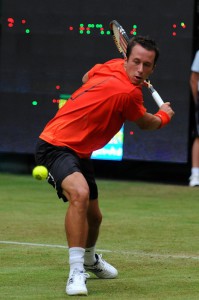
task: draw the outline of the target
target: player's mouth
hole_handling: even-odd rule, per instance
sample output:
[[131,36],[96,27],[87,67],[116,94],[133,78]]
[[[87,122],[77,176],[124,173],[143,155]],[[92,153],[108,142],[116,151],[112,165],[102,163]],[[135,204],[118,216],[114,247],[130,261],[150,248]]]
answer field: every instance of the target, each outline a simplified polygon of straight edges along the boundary
[[133,82],[132,80],[133,84],[139,85],[143,80],[142,77],[138,76],[134,76],[133,78]]

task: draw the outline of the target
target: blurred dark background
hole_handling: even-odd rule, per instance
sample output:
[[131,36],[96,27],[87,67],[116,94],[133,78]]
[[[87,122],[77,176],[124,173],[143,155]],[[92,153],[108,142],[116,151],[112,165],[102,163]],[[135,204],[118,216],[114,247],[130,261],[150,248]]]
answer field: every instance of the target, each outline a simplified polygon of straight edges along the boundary
[[[176,114],[170,125],[160,131],[152,132],[143,132],[135,127],[132,123],[127,122],[124,126],[123,152],[120,160],[94,159],[94,163],[97,176],[109,178],[153,180],[187,184],[190,171],[190,150],[193,139],[192,134],[192,115],[193,109],[189,84],[190,68],[195,52],[198,48],[199,26],[199,0],[190,0],[188,4],[186,0],[169,2],[165,0],[144,1],[135,3],[125,0],[96,2],[89,0],[85,2],[78,1],[52,0],[35,1],[25,0],[1,0],[0,5],[1,22],[0,41],[0,99],[1,103],[0,116],[0,172],[30,173],[35,164],[34,159],[34,149],[37,138],[46,123],[57,111],[60,98],[67,99],[74,90],[79,87],[83,74],[95,64],[119,56],[110,35],[109,22],[114,19],[118,20],[126,30],[129,36],[138,35],[148,35],[156,40],[160,49],[160,57],[157,68],[152,76],[151,81],[160,93],[163,99],[171,101]],[[154,114],[158,109],[148,91],[144,91],[146,108]]]

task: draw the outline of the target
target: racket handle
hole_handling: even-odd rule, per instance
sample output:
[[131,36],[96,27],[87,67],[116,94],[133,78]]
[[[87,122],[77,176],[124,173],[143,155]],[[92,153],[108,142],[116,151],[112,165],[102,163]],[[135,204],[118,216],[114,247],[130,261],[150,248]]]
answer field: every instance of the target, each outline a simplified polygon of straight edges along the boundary
[[150,85],[149,89],[151,93],[153,98],[158,106],[159,107],[161,107],[164,103],[164,102],[157,91],[151,86]]

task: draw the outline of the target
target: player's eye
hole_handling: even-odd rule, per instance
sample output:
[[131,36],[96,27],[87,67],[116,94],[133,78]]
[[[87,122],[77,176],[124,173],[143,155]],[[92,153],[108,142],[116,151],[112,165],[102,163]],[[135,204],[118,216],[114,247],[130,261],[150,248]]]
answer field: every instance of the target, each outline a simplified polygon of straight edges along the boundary
[[140,63],[140,60],[136,59],[134,59],[133,62],[137,65],[141,64]]
[[152,64],[147,62],[148,63],[144,63],[144,66],[148,68],[151,68]]

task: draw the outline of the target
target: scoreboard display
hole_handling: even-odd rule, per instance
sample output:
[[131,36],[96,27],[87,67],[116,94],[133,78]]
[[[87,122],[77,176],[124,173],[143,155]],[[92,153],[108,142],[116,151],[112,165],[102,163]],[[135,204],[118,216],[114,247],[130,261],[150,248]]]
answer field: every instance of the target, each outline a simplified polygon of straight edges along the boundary
[[[0,112],[0,153],[34,153],[35,144],[40,133],[45,125],[54,115],[59,108],[81,84],[82,76],[94,65],[120,56],[116,49],[111,36],[109,25],[111,20],[116,19],[125,29],[129,36],[141,35],[148,36],[156,40],[160,50],[160,57],[151,80],[163,99],[172,103],[175,115],[171,123],[160,131],[149,132],[142,131],[130,122],[126,122],[116,136],[103,148],[93,153],[93,159],[122,160],[134,160],[168,162],[187,162],[189,143],[189,123],[190,91],[189,84],[190,68],[193,56],[193,33],[195,4],[194,0],[190,0],[188,10],[186,0],[168,2],[164,0],[134,2],[129,0],[107,1],[103,0],[99,1],[43,0],[20,0],[1,0],[0,12],[1,16],[0,80],[1,107]],[[147,88],[144,92],[145,105],[150,113],[155,113],[158,109]]]

